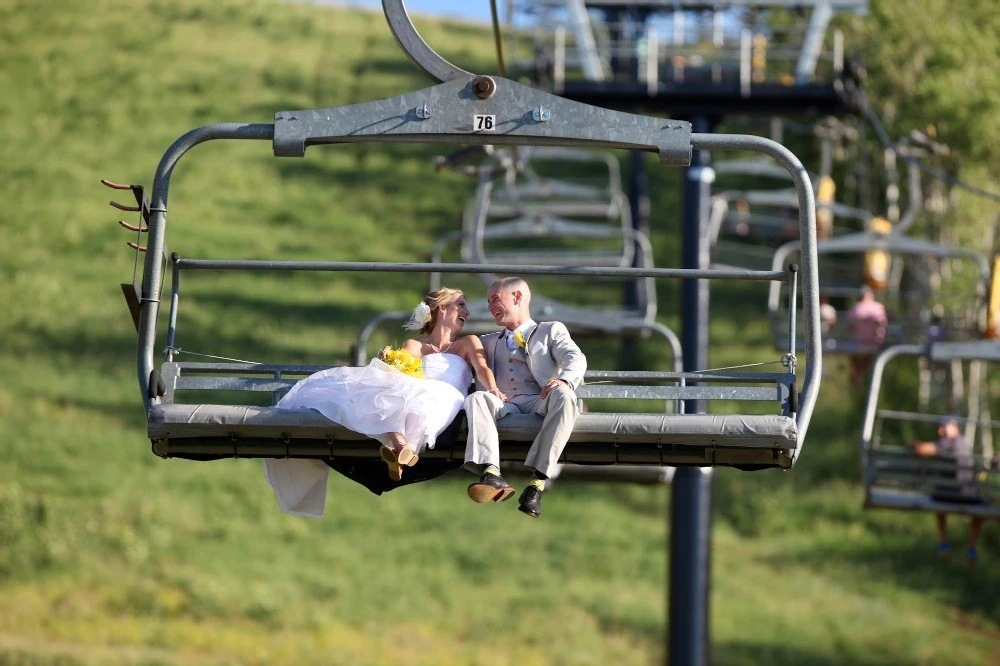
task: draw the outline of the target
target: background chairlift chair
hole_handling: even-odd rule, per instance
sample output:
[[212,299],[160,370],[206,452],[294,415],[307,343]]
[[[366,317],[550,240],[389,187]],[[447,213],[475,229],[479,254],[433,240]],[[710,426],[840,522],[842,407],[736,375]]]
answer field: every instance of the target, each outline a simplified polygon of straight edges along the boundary
[[[492,222],[489,216],[496,184],[493,170],[480,169],[476,194],[464,217],[464,229],[446,234],[437,241],[432,251],[431,261],[439,264],[448,245],[459,242],[462,262],[474,265],[510,264],[517,265],[593,266],[653,268],[652,246],[645,234],[632,228],[630,209],[622,193],[611,188],[615,198],[620,200],[615,219],[570,219],[546,213],[548,202],[538,201],[532,205],[533,214]],[[670,346],[675,370],[681,371],[683,362],[680,341],[670,328],[656,320],[656,283],[650,278],[632,279],[636,301],[628,307],[602,308],[587,303],[571,304],[545,297],[543,289],[535,289],[531,310],[538,321],[559,320],[576,335],[631,336],[654,333],[663,336]],[[362,328],[355,346],[354,362],[359,365],[368,359],[367,340],[383,322],[405,321],[409,313],[387,312],[376,316]],[[464,330],[477,334],[492,332],[497,328],[483,299],[469,300],[470,315]],[[605,153],[582,160],[603,165],[617,164],[612,155]],[[441,287],[440,273],[431,273],[429,290]],[[491,272],[480,275],[487,285],[498,277]],[[572,151],[547,152],[561,158]]]
[[[762,189],[728,189],[713,195],[708,230],[713,265],[764,268],[770,265],[772,245],[797,238],[797,197],[794,189],[782,188]],[[821,223],[817,230],[820,240],[837,235],[868,228],[873,216],[869,211],[835,201],[836,185],[832,177],[835,142],[853,132],[836,118],[828,117],[808,128],[808,133],[820,138],[820,172],[813,177],[817,200],[817,220]],[[788,176],[757,158],[720,161],[714,169],[717,176],[736,175],[746,177],[764,177],[786,181]],[[780,138],[785,123],[771,119],[772,134]],[[834,227],[834,219],[855,221],[851,227]]]
[[[503,188],[492,187],[485,214],[492,218],[505,218],[535,214],[539,208],[550,214],[575,218],[616,220],[621,216],[620,208],[627,203],[622,187],[620,166],[615,154],[605,151],[540,147],[527,147],[516,150],[516,159],[501,161],[502,171],[485,169],[479,172],[489,177],[480,180],[479,187],[495,180],[497,175],[502,174]],[[536,170],[545,166],[547,171],[577,172],[576,178],[542,176]],[[595,180],[583,177],[582,172],[595,165],[602,168]]]
[[[865,232],[821,241],[817,248],[823,268],[819,294],[823,297],[854,299],[859,296],[864,285],[860,278],[865,256],[872,251],[881,251],[899,261],[906,259],[944,261],[955,259],[970,261],[975,265],[977,278],[969,292],[964,307],[940,315],[944,339],[959,341],[977,337],[985,305],[985,297],[990,271],[988,260],[976,251],[948,247],[895,233],[883,234]],[[920,288],[914,291],[890,289],[884,299],[889,321],[886,339],[886,345],[923,342],[933,314],[933,295]],[[845,308],[838,312],[837,322],[829,329],[824,343],[827,352],[862,355],[879,353],[880,349],[860,348],[854,344]],[[788,311],[782,305],[782,289],[780,285],[771,285],[769,289],[768,310],[772,324],[772,341],[775,349],[786,349],[788,342],[786,335]],[[783,246],[775,253],[772,266],[782,266],[794,260],[799,243],[793,242]],[[826,270],[826,257],[845,256],[856,258],[854,264],[840,264],[836,269]],[[927,267],[918,265],[917,271],[926,271]]]
[[[406,142],[482,144],[543,144],[610,148],[623,145],[658,153],[664,165],[686,165],[693,150],[751,150],[771,155],[794,174],[801,205],[803,303],[806,315],[806,371],[799,393],[795,354],[788,354],[784,371],[773,373],[688,372],[684,373],[599,371],[588,373],[583,399],[678,401],[708,399],[765,401],[774,407],[772,414],[635,414],[623,411],[581,414],[565,452],[564,461],[603,464],[633,463],[655,465],[730,465],[750,469],[793,466],[804,445],[822,378],[814,201],[807,173],[793,154],[777,143],[760,137],[691,133],[687,123],[619,113],[562,99],[499,77],[487,82],[444,61],[418,36],[400,0],[385,0],[383,7],[391,29],[406,53],[432,78],[445,83],[392,98],[347,106],[276,113],[274,124],[216,124],[195,129],[175,141],[161,159],[154,178],[142,288],[137,351],[137,377],[153,451],[162,457],[377,457],[377,444],[308,411],[282,410],[265,406],[180,403],[179,394],[202,389],[275,392],[291,384],[288,374],[304,374],[312,369],[244,363],[224,364],[182,363],[169,359],[157,369],[153,361],[166,243],[166,214],[170,179],[181,157],[201,142],[220,139],[269,140],[277,157],[301,157],[310,145],[352,142]],[[188,259],[172,254],[173,276],[168,344],[174,350],[182,270],[478,273],[494,268],[459,264],[418,264]],[[724,271],[705,269],[495,266],[497,271],[536,275],[693,279],[798,280],[796,271]],[[541,421],[534,415],[512,415],[500,420],[502,460],[521,460]],[[504,131],[483,135],[468,125],[475,115],[491,115]],[[548,121],[523,122],[539,106],[551,111]],[[435,458],[462,455],[443,444],[429,454]]]
[[[865,488],[865,507],[967,514],[993,518],[1000,517],[1000,478],[993,443],[1000,432],[1000,423],[989,415],[997,412],[999,395],[992,392],[986,367],[997,370],[1000,359],[1000,341],[975,341],[958,343],[937,343],[928,348],[922,345],[900,345],[887,348],[876,358],[862,423],[861,444],[862,470]],[[886,369],[898,359],[907,357],[925,358],[936,363],[968,362],[970,366],[968,398],[964,410],[957,404],[953,414],[887,409],[882,406],[887,398],[883,390]],[[973,459],[965,462],[969,467],[965,470],[971,478],[963,494],[955,479],[956,462],[961,468],[963,462],[943,457],[930,458],[917,456],[910,445],[913,439],[934,440],[937,423],[953,416],[973,450]]]
[[[495,178],[481,177],[475,193],[463,215],[463,233],[459,236],[462,261],[476,263],[526,263],[564,265],[631,266],[637,242],[649,244],[643,233],[639,239],[628,237],[634,233],[627,199],[621,189],[615,156],[607,153],[589,155],[587,151],[562,150],[560,160],[571,154],[579,163],[596,162],[609,167],[611,185],[608,189],[597,189],[566,180],[549,180],[541,185],[531,185],[532,199],[528,200],[511,179],[517,174],[511,169],[504,170],[503,187],[499,189]],[[560,236],[591,240],[576,251],[565,245],[546,249],[540,239],[556,239]],[[499,239],[520,239],[535,239],[528,246],[497,243]],[[492,241],[489,253],[485,242]],[[545,191],[553,192],[553,196],[544,196]],[[440,240],[434,251],[442,249]],[[509,202],[497,204],[497,198]]]
[[[713,265],[723,266],[763,268],[771,264],[774,241],[786,242],[797,237],[799,231],[794,227],[796,199],[795,190],[748,191],[730,190],[713,195],[709,223],[710,244]],[[851,233],[858,226],[868,227],[874,217],[870,212],[834,202],[817,202],[817,213],[825,212],[837,219],[855,220],[860,222],[854,229],[846,227],[831,227],[830,232],[835,236]]]

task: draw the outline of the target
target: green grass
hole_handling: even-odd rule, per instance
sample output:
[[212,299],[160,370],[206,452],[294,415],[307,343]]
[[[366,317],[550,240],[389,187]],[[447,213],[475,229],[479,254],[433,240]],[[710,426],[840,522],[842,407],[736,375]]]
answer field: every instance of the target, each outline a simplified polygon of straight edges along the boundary
[[[268,122],[277,110],[321,107],[378,98],[429,85],[400,54],[379,14],[285,4],[161,0],[0,4],[0,77],[2,124],[0,146],[0,642],[1,664],[645,664],[663,661],[669,488],[556,483],[540,522],[527,521],[509,505],[481,507],[467,501],[461,475],[376,497],[340,477],[331,478],[327,517],[320,522],[281,515],[256,461],[164,462],[150,453],[135,375],[135,337],[117,283],[131,279],[133,261],[98,178],[149,184],[158,157],[174,139],[196,125],[225,121]],[[1000,655],[999,548],[988,524],[981,568],[967,572],[959,559],[933,560],[934,534],[928,515],[862,513],[856,440],[859,398],[836,366],[825,386],[801,464],[791,473],[718,471],[716,481],[711,619],[713,664],[990,664]],[[171,188],[169,242],[182,256],[349,260],[423,260],[439,235],[452,228],[473,184],[457,175],[432,173],[433,146],[339,146],[311,149],[304,160],[276,160],[264,142],[200,145],[180,163]],[[406,278],[314,275],[256,278],[191,274],[185,277],[179,345],[192,350],[264,361],[319,363],[345,361],[361,321],[380,310],[412,306],[423,287]],[[738,285],[713,289],[712,365],[772,359],[761,287]],[[657,265],[676,265],[679,176],[650,163]],[[444,55],[474,71],[491,69],[489,33],[459,24],[422,22],[419,30]],[[615,367],[618,352],[613,344],[586,341],[593,367]],[[677,286],[662,284],[659,299],[664,322],[676,327]],[[652,341],[640,346],[643,366],[666,367],[670,355]]]

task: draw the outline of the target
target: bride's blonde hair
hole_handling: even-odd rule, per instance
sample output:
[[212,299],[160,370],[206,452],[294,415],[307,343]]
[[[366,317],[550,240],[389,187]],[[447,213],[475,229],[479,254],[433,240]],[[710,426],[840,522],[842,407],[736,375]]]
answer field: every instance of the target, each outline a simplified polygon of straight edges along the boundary
[[437,321],[438,315],[438,308],[447,306],[464,293],[461,290],[443,287],[428,294],[424,297],[423,301],[430,309],[430,316],[418,331],[419,335],[428,335],[433,329]]

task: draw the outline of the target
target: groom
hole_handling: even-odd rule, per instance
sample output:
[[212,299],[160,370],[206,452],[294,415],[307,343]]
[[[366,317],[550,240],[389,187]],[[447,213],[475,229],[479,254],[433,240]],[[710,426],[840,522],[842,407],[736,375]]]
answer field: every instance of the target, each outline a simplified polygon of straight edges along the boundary
[[534,473],[519,499],[519,510],[535,518],[539,518],[542,495],[549,472],[557,463],[572,431],[579,412],[575,390],[582,380],[587,366],[586,358],[571,338],[564,324],[557,322],[536,323],[530,316],[531,290],[522,278],[508,277],[494,281],[487,293],[489,311],[503,331],[482,336],[487,363],[495,375],[497,387],[508,397],[506,402],[483,390],[474,391],[464,402],[468,423],[468,439],[464,467],[481,478],[467,488],[469,497],[477,503],[506,501],[515,491],[502,477],[499,470],[499,440],[496,419],[510,413],[536,413],[544,416],[541,429],[529,450],[525,463]]

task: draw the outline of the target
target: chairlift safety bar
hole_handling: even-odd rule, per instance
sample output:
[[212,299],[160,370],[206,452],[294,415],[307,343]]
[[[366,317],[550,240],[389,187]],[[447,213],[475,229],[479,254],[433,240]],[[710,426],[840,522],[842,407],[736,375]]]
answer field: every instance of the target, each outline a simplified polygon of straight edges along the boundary
[[190,270],[307,271],[345,272],[448,273],[476,274],[485,273],[505,273],[529,275],[564,275],[598,277],[633,277],[748,280],[755,281],[784,280],[789,274],[785,271],[763,271],[732,269],[637,268],[627,267],[556,266],[511,264],[418,263],[295,261],[199,259],[176,257],[175,264],[180,268]]

